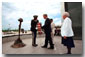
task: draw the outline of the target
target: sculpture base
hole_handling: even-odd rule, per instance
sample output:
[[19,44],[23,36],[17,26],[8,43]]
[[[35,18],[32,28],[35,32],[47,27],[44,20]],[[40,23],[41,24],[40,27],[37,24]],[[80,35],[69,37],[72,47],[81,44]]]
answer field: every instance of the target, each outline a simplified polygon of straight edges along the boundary
[[25,45],[19,37],[11,47],[16,48],[24,47]]
[[19,44],[15,44],[10,47],[16,48],[20,48],[25,46],[25,44],[23,43],[17,43]]

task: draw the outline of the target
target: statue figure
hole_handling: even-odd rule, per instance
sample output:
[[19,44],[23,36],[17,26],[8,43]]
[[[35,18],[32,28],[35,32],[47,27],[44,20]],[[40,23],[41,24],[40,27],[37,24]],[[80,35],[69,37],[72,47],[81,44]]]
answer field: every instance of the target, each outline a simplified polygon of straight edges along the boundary
[[23,21],[23,20],[24,19],[20,18],[17,20],[20,22],[19,27],[19,33],[17,41],[16,39],[13,45],[12,46],[12,47],[17,48],[24,47],[25,45],[20,38],[20,36],[21,24]]

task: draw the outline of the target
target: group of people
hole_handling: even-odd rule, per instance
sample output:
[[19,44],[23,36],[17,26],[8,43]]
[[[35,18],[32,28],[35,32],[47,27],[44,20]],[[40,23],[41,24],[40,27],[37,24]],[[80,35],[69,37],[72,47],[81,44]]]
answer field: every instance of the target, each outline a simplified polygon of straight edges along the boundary
[[[67,12],[66,11],[63,15],[63,19],[64,19],[63,23],[61,27],[61,32],[62,42],[61,43],[65,45],[63,46],[67,46],[67,54],[71,54],[71,48],[74,47],[75,47],[73,39],[74,34],[72,28],[72,22],[70,18],[69,19],[70,14]],[[42,48],[54,49],[53,37],[54,37],[55,24],[53,23],[53,19],[48,18],[48,15],[47,14],[43,14],[43,18],[45,19],[45,22],[43,26],[41,26],[41,28],[44,32],[45,34],[45,42],[43,46],[42,47]],[[37,46],[38,46],[36,43],[37,29],[37,24],[39,23],[38,16],[36,15],[32,16],[35,18],[31,21],[31,29],[33,38],[32,41],[32,46],[36,47]],[[50,44],[50,47],[48,48],[48,44]]]

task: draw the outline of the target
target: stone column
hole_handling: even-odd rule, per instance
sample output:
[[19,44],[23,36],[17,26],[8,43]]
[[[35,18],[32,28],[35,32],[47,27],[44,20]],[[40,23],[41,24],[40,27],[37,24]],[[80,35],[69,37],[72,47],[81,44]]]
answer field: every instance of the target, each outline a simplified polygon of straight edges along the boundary
[[[65,9],[64,2],[61,2],[61,22],[64,22],[63,21],[63,17],[62,19],[63,14],[65,11]],[[62,24],[63,23],[61,23],[61,24]]]

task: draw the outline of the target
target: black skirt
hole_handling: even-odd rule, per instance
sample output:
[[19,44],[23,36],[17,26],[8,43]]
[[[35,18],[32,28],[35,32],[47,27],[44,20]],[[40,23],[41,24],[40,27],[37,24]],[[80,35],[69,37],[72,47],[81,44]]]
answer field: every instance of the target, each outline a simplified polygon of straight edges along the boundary
[[64,37],[62,37],[62,44],[65,46],[70,47],[72,47],[70,48],[75,47],[73,39],[73,37],[67,37],[65,40]]

